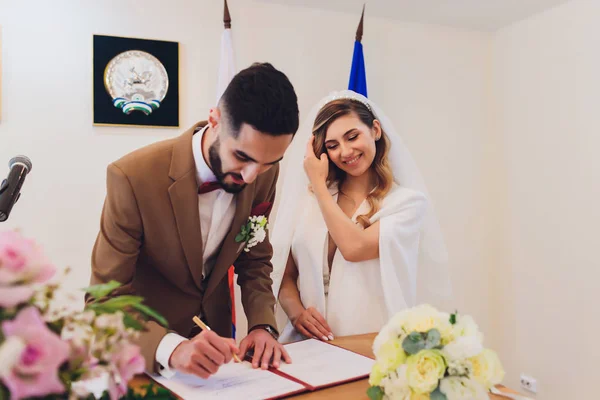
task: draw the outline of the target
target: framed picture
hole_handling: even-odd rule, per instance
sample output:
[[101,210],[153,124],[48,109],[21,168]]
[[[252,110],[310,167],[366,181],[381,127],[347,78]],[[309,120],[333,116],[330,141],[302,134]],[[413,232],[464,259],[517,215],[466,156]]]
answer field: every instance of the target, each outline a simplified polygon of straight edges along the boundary
[[175,42],[97,35],[93,35],[93,125],[107,126],[179,127],[179,44]]

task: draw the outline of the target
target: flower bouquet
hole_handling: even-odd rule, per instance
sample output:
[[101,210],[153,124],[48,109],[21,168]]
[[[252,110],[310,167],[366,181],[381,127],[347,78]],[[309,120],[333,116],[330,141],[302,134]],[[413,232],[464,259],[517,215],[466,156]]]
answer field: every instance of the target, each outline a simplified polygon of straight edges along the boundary
[[[0,232],[0,400],[32,398],[57,399],[118,399],[124,397],[143,398],[129,390],[127,384],[135,374],[144,372],[145,363],[139,347],[133,342],[144,328],[143,321],[151,318],[166,326],[165,319],[143,304],[140,297],[127,295],[112,297],[113,292],[122,285],[114,281],[84,289],[91,299],[83,310],[70,310],[56,305],[60,292],[59,284],[49,282],[57,270],[46,258],[34,241],[23,237],[17,231]],[[157,394],[153,388],[148,388],[149,395]]]
[[430,399],[435,400],[489,400],[487,392],[491,386],[499,384],[504,376],[504,371],[496,352],[483,348],[483,337],[472,317],[465,315],[440,312],[429,305],[422,305],[398,313],[384,327],[375,339],[373,346],[376,361],[369,378],[370,387],[367,392],[371,400],[389,399],[400,400]]

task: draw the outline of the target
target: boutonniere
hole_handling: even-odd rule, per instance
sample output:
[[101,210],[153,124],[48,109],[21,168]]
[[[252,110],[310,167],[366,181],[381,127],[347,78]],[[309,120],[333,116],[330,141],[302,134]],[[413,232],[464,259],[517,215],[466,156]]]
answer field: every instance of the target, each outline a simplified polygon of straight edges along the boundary
[[240,231],[235,238],[236,243],[240,243],[245,242],[244,252],[248,252],[251,248],[264,241],[266,237],[267,223],[268,221],[265,215],[269,212],[272,206],[273,205],[269,202],[259,204],[253,208],[246,224],[242,226]]

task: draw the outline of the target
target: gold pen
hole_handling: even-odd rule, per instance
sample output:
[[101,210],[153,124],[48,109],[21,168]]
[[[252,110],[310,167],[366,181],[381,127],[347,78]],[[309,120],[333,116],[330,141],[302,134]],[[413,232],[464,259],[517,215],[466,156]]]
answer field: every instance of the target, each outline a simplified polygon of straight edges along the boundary
[[[211,328],[206,325],[201,319],[194,315],[193,320],[203,331],[211,331]],[[242,362],[239,358],[235,353],[233,353],[233,357],[236,362],[240,363]]]

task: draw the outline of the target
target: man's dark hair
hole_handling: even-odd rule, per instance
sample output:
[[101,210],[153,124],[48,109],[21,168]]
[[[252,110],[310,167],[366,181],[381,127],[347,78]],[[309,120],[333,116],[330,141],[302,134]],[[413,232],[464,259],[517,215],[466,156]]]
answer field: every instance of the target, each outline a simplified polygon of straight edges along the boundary
[[249,67],[239,72],[228,85],[219,102],[219,106],[234,136],[237,137],[242,124],[247,123],[257,130],[270,135],[295,134],[299,125],[299,112],[296,93],[291,83],[285,74],[275,68],[269,63],[254,63]]

